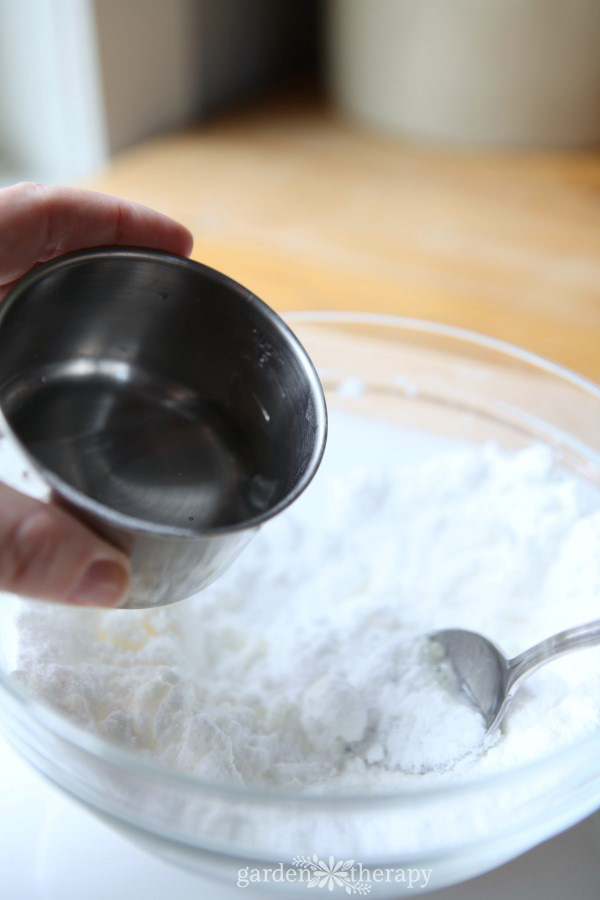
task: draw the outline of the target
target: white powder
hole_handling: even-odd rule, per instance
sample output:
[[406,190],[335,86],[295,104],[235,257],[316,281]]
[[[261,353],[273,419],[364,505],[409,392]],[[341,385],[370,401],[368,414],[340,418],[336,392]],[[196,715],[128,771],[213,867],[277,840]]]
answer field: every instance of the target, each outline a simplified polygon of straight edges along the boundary
[[316,790],[380,788],[500,769],[537,757],[600,729],[600,648],[572,655],[539,672],[521,689],[494,745],[482,753],[483,721],[455,689],[452,678],[423,635],[444,626],[473,628],[496,640],[510,656],[558,630],[600,616],[600,497],[594,490],[553,465],[551,451],[538,445],[512,455],[493,446],[471,447],[435,442],[386,426],[335,415],[326,460],[312,485],[294,506],[265,527],[221,581],[189,601],[150,611],[90,611],[28,603],[20,616],[18,677],[27,687],[80,724],[161,763],[213,780],[247,784],[270,784]]

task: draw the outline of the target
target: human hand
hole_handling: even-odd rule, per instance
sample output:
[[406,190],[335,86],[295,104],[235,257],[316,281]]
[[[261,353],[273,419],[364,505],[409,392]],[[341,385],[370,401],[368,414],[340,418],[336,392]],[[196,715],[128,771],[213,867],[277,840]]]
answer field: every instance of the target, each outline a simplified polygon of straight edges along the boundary
[[[0,190],[0,302],[13,283],[39,263],[68,252],[93,246],[128,245],[153,248],[187,256],[192,248],[192,236],[183,226],[152,210],[123,200],[84,190],[23,183]],[[0,589],[25,596],[77,605],[120,606],[127,594],[129,581],[129,561],[122,552],[103,540],[57,506],[36,501],[0,483]]]

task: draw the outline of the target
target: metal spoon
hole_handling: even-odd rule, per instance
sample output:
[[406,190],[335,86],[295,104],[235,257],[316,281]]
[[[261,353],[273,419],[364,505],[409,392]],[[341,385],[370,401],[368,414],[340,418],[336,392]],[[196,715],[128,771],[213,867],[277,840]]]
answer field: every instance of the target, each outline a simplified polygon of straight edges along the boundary
[[600,644],[600,620],[561,631],[537,644],[509,660],[494,643],[476,632],[457,629],[440,630],[429,635],[429,639],[443,646],[446,657],[457,677],[462,690],[482,715],[489,735],[499,726],[514,695],[525,679],[540,667],[562,655],[575,650]]

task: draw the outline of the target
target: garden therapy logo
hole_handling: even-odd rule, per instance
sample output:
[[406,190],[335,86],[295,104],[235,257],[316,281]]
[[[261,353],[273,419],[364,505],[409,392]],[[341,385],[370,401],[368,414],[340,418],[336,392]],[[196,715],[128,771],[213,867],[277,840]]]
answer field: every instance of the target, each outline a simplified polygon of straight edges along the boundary
[[405,889],[427,888],[433,869],[401,868],[366,868],[352,860],[336,862],[332,855],[326,862],[313,853],[313,857],[300,855],[293,858],[291,866],[285,867],[283,863],[273,866],[262,868],[243,867],[237,871],[237,886],[243,888],[262,883],[303,883],[309,888],[323,888],[329,891],[340,889],[349,895],[369,895],[373,883],[403,884]]
[[328,865],[314,854],[312,858],[302,856],[293,857],[292,864],[300,869],[309,870],[313,875],[307,882],[307,888],[320,887],[327,887],[331,892],[336,886],[344,888],[347,894],[366,894],[370,892],[371,887],[370,883],[361,881],[355,882],[350,880],[350,875],[354,865],[354,860],[335,862],[333,856],[329,857]]

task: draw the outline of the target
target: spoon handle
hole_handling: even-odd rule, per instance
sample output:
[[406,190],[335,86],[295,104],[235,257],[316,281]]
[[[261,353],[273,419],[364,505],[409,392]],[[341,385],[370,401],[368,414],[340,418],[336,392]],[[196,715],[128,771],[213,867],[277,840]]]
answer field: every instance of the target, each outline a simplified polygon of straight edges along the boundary
[[569,653],[575,650],[600,644],[600,619],[592,622],[564,630],[536,644],[508,661],[508,677],[507,690],[512,692],[516,684],[542,666],[564,654]]

